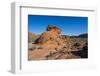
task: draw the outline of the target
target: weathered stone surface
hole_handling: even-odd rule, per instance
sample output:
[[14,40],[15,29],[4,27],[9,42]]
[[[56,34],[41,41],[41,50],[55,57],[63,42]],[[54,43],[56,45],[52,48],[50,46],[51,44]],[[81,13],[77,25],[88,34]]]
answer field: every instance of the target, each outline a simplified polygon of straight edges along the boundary
[[[29,52],[28,50],[29,54],[28,52],[29,58],[27,59],[32,60],[38,60],[53,59],[69,59],[76,58],[87,57],[87,46],[86,41],[83,41],[77,38],[71,38],[67,36],[63,35],[61,35],[61,29],[60,29],[57,27],[52,25],[48,25],[48,26],[45,32],[40,35],[34,42],[35,43],[31,44],[33,43],[29,44]],[[85,53],[84,52],[83,54],[84,50],[86,50]]]
[[48,24],[47,31],[43,33],[42,34],[35,42],[35,44],[41,44],[45,43],[49,41],[56,41],[57,38],[59,40],[60,33],[61,31],[58,27],[49,25]]

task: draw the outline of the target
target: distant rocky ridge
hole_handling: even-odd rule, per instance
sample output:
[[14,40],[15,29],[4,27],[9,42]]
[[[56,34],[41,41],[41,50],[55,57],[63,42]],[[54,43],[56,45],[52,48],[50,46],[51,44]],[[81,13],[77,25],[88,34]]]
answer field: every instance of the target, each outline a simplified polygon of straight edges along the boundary
[[85,34],[81,34],[77,37],[83,38],[87,38],[88,36],[88,34],[86,32]]
[[[29,51],[28,56],[29,54],[28,59],[31,60],[46,60],[50,59],[48,60],[53,59],[66,59],[81,58],[86,58],[88,57],[87,53],[87,47],[88,49],[87,43],[87,39],[85,35],[86,34],[80,35],[77,37],[72,36],[74,37],[72,37],[64,35],[61,35],[61,29],[53,25],[48,25],[47,30],[46,28],[46,32],[42,33],[43,34],[36,36],[34,33],[34,35],[31,33],[29,33],[29,39],[32,39],[30,40],[29,41],[29,49],[28,53]],[[33,35],[32,37],[30,36]],[[84,49],[85,47],[86,49]]]
[[82,34],[81,34],[77,36],[71,36],[69,37],[76,38],[88,38],[88,34],[86,33]]
[[28,42],[33,42],[40,36],[32,33],[32,32],[28,32]]

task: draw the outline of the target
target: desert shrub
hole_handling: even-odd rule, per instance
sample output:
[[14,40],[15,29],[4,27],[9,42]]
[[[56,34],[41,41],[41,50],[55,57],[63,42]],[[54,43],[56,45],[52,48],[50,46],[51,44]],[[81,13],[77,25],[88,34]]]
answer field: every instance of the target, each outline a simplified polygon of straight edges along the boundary
[[77,47],[81,46],[80,45],[79,43],[76,43],[72,46]]
[[28,45],[28,49],[31,50],[42,49],[43,47],[39,45],[34,45],[36,44],[29,43]]
[[52,52],[51,50],[49,56],[52,56]]
[[28,49],[30,50],[35,50],[36,48],[37,47],[33,46]]
[[42,48],[44,47],[40,46],[36,49],[44,49]]
[[29,50],[34,50],[31,48],[29,48]]
[[55,49],[57,52],[57,47]]

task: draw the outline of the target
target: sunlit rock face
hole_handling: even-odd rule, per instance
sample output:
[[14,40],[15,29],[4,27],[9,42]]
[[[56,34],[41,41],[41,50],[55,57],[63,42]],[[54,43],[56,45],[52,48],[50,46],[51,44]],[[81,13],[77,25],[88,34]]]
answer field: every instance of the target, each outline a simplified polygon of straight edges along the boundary
[[57,39],[57,41],[60,37],[61,30],[57,27],[53,25],[48,25],[47,29],[45,30],[47,31],[41,34],[43,35],[39,35],[41,36],[33,43],[38,44],[45,44],[51,41],[53,41]]
[[[88,48],[86,43],[87,41],[87,39],[79,38],[72,38],[66,35],[61,35],[61,30],[58,26],[57,28],[56,25],[48,25],[45,32],[44,31],[41,35],[37,36],[34,35],[34,37],[32,36],[32,37],[30,36],[29,47],[28,56],[29,54],[28,59],[29,60],[48,60],[55,59],[53,60],[58,59],[66,59],[81,58],[87,58],[87,48]],[[35,42],[32,42],[32,39],[35,38],[37,39],[33,40]],[[31,33],[28,35],[33,35]]]

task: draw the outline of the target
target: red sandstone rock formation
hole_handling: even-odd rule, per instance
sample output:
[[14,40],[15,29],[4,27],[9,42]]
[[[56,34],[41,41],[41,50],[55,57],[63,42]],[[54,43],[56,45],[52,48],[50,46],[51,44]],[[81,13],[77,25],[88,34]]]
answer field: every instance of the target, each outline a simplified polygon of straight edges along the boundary
[[57,27],[52,25],[48,25],[48,28],[47,26],[46,32],[42,33],[34,42],[32,45],[30,42],[29,46],[31,46],[31,47],[28,52],[29,52],[28,55],[29,55],[28,58],[30,60],[40,60],[55,59],[67,59],[76,58],[80,58],[80,56],[73,55],[75,54],[78,54],[76,53],[73,54],[72,51],[76,51],[76,52],[82,48],[83,46],[82,44],[76,43],[73,45],[72,46],[73,42],[68,36],[68,38],[66,37],[62,37],[61,33],[61,29],[60,29]]

